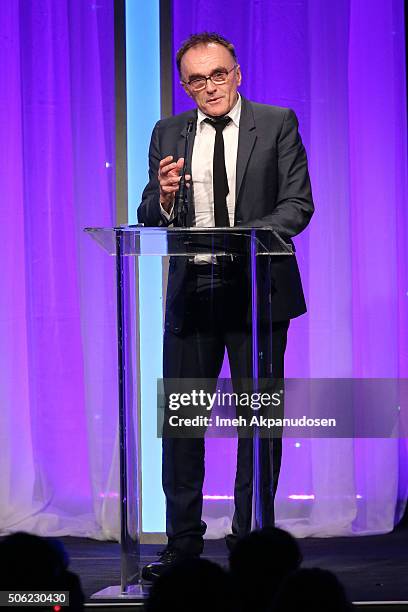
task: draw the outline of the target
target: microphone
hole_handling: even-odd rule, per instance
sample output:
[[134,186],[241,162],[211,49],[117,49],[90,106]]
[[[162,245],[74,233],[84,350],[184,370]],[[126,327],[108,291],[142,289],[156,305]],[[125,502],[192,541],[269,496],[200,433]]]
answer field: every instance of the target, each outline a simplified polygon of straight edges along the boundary
[[173,220],[178,227],[187,227],[188,203],[188,193],[185,178],[187,167],[187,159],[189,151],[189,138],[194,126],[194,119],[189,119],[187,124],[186,133],[184,155],[184,162],[181,171],[181,176],[179,184],[179,190],[176,199],[174,210],[174,215]]

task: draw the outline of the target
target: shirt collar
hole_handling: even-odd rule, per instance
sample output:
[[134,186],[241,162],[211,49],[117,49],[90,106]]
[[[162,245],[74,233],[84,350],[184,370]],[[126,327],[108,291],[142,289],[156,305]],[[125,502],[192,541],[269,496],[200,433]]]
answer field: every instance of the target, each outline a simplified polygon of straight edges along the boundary
[[[236,103],[226,116],[230,117],[233,123],[238,127],[239,127],[241,111],[241,96],[237,91],[238,97]],[[205,119],[210,118],[206,115],[199,109],[197,109],[197,119],[198,123],[202,128],[202,123]]]

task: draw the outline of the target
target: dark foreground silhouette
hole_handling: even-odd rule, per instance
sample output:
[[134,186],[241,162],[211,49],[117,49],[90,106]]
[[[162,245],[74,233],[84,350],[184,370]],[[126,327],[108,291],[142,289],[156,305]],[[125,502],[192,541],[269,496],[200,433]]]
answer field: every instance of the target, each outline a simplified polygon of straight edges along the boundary
[[184,560],[172,566],[153,584],[146,607],[146,612],[236,612],[238,607],[231,579],[227,572],[217,564],[205,559],[194,558],[189,560]]
[[261,530],[254,531],[238,542],[230,555],[230,569],[235,588],[240,598],[242,610],[259,611],[269,610],[274,596],[280,587],[284,579],[299,568],[302,560],[302,556],[296,540],[286,531],[273,527],[268,527]]
[[[44,538],[22,532],[19,532],[5,537],[0,543],[0,591],[69,591],[70,599],[69,610],[83,610],[84,597],[79,579],[77,575],[69,571],[69,558],[62,543],[54,539]],[[43,607],[50,609],[50,605]],[[35,610],[41,610],[37,606]]]
[[309,569],[301,569],[288,577],[282,586],[276,597],[272,608],[273,612],[285,612],[295,610],[302,610],[302,612],[347,612],[352,611],[353,607],[347,598],[345,591],[337,577],[330,571],[317,568],[311,568]]

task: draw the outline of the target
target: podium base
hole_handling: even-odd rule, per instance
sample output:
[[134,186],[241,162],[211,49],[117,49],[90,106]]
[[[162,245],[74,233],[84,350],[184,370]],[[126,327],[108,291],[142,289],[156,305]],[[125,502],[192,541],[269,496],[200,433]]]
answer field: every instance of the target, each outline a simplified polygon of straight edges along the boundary
[[149,590],[150,586],[143,584],[136,584],[134,585],[129,585],[126,591],[122,591],[120,585],[109,586],[91,595],[90,599],[108,599],[125,600],[146,599],[149,594]]

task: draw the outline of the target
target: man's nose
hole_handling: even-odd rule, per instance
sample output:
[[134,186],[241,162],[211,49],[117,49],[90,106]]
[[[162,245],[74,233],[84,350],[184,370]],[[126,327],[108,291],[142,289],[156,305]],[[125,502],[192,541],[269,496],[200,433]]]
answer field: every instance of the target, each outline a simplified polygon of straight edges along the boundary
[[207,93],[214,93],[216,90],[216,86],[209,77],[208,79],[207,77],[206,84],[206,89]]

